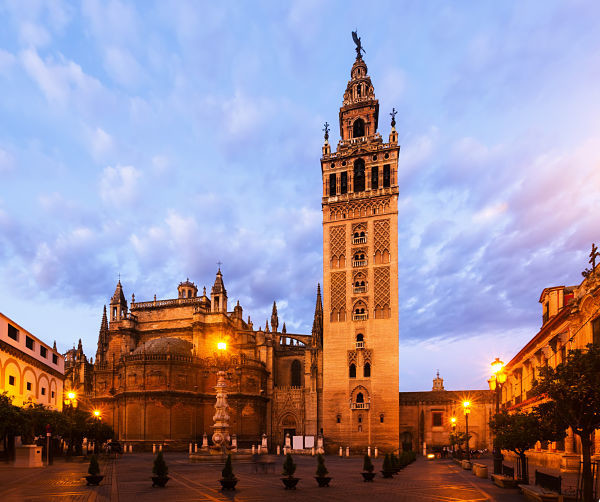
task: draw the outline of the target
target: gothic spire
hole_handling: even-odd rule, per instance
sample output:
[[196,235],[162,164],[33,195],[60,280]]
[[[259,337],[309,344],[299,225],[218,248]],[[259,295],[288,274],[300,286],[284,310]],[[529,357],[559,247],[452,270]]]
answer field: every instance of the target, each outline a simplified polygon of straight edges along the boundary
[[320,287],[320,284],[318,284],[317,289],[317,295],[315,309],[312,332],[312,345],[322,349],[323,339],[323,310]]
[[271,319],[271,325],[273,332],[277,332],[277,331],[279,324],[276,302],[274,300],[273,305]]
[[106,305],[104,305],[103,313],[99,333],[97,350],[96,357],[96,361],[100,362],[104,362],[104,356],[108,347],[108,331],[109,327],[108,325]]

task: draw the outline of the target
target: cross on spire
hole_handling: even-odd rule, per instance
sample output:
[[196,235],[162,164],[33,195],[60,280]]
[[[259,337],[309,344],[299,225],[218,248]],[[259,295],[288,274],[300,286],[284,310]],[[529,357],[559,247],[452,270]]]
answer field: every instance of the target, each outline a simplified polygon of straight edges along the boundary
[[219,261],[215,263],[218,265],[219,271],[220,269],[220,268],[223,263],[219,260]]

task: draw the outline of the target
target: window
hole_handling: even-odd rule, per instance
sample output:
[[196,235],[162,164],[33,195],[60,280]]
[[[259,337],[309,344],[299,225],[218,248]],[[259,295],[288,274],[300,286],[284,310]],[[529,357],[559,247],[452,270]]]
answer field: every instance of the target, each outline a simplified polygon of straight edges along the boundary
[[14,339],[12,340],[18,341],[18,338],[19,332],[15,327],[10,324],[8,324],[8,334],[9,338]]
[[335,173],[331,173],[329,179],[329,196],[334,196],[337,194],[336,181],[337,176]]
[[31,337],[27,336],[26,337],[26,347],[31,350],[35,349],[34,348],[34,341]]
[[365,164],[363,159],[357,159],[354,164],[354,192],[361,192],[365,190]]
[[53,352],[52,357],[52,363],[56,365],[58,365],[58,358],[57,354],[54,354]]
[[384,423],[384,414],[380,414],[380,423]]
[[593,342],[595,344],[600,344],[600,316],[592,321]]
[[362,415],[359,415],[358,418],[358,423],[362,423]]
[[365,378],[369,378],[371,375],[371,367],[370,363],[365,363],[364,367],[363,368],[363,374]]
[[46,358],[47,358],[47,348],[43,346],[40,346],[40,353],[41,357]]
[[443,422],[443,412],[434,412],[436,411],[432,412],[432,425],[435,427],[441,427]]
[[356,403],[364,403],[364,397],[362,393],[363,392],[359,392],[356,396]]
[[113,307],[113,319],[116,319],[117,315],[117,308],[115,307]]
[[41,388],[41,393],[42,395],[46,395],[46,388],[44,387]]
[[346,194],[348,190],[347,183],[347,172],[345,171],[340,173],[340,194]]
[[32,386],[31,382],[27,382],[26,385],[26,387],[27,391],[31,391],[32,387]]
[[383,166],[383,187],[385,188],[390,187],[390,178],[391,180],[390,171],[390,166],[391,165],[387,164]]
[[353,138],[363,137],[365,134],[364,130],[365,126],[364,121],[360,118],[359,118],[354,122],[353,127]]
[[362,334],[357,334],[356,337],[356,347],[357,349],[361,349],[364,348],[364,338]]
[[356,335],[356,341],[358,342],[362,342],[364,341],[364,337],[362,333],[361,335],[360,333]]
[[55,392],[53,390],[51,393],[51,398],[55,399],[54,398],[55,396]]
[[336,421],[339,425],[341,422],[341,416],[339,415],[337,415],[336,420]]
[[9,375],[9,385],[14,386],[15,384],[15,377],[11,375],[10,377]]
[[349,378],[356,378],[356,367],[354,363],[352,363],[349,368]]
[[378,189],[378,181],[379,167],[374,165],[371,169],[371,189],[375,190]]
[[291,369],[291,386],[298,387],[302,386],[301,385],[301,364],[299,360],[295,360],[292,362]]

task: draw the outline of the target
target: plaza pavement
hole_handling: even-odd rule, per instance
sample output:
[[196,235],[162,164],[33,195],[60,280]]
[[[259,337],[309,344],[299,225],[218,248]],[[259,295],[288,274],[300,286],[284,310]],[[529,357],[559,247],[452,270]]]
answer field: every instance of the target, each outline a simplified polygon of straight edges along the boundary
[[[237,492],[221,492],[219,481],[222,464],[189,464],[186,454],[165,452],[165,459],[169,467],[170,481],[165,489],[151,487],[152,454],[144,453],[123,455],[119,459],[101,460],[101,469],[105,477],[100,487],[86,487],[83,478],[87,472],[88,463],[57,460],[51,467],[32,469],[17,468],[0,463],[0,502],[109,501],[113,502],[172,501],[237,501],[241,502],[281,500],[292,501],[370,501],[374,502],[397,501],[425,502],[430,501],[492,501],[505,502],[526,500],[515,490],[504,490],[493,485],[490,479],[478,479],[469,471],[464,471],[450,460],[429,461],[420,458],[391,479],[383,479],[378,475],[373,483],[362,482],[362,458],[326,457],[326,465],[332,478],[330,488],[319,488],[313,477],[316,466],[316,458],[295,456],[298,467],[296,474],[301,480],[296,491],[285,491],[279,477],[284,456],[277,457],[274,472],[256,474],[251,463],[234,463],[234,471],[239,480]],[[374,461],[377,470],[381,468],[382,459]]]

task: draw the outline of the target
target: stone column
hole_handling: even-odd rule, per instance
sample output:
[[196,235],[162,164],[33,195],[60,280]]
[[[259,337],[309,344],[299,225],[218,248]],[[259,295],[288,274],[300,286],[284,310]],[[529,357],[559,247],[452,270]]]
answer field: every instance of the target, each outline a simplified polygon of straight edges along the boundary
[[579,471],[580,455],[576,454],[575,447],[575,438],[573,432],[570,427],[567,431],[567,436],[564,441],[565,441],[565,452],[561,458],[561,467],[560,469],[561,473],[575,473]]
[[217,375],[217,384],[215,387],[216,393],[215,414],[213,418],[214,423],[213,428],[213,434],[212,438],[215,449],[223,449],[227,447],[230,441],[229,428],[229,416],[227,412],[228,407],[227,400],[226,384],[225,380],[226,376],[226,371],[220,370]]

